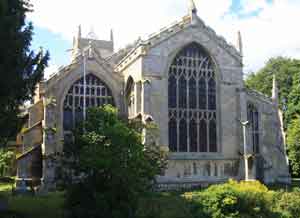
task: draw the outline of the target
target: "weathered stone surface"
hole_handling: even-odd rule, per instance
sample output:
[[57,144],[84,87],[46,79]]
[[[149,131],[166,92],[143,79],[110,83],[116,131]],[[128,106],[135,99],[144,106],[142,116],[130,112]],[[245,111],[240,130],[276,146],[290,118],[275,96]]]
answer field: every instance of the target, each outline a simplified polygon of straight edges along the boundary
[[[111,90],[116,105],[122,114],[128,114],[128,102],[126,88],[130,77],[134,82],[133,112],[132,116],[140,116],[144,122],[150,117],[157,125],[159,129],[159,136],[156,142],[163,147],[168,147],[169,142],[168,119],[168,78],[169,68],[178,52],[187,45],[193,42],[199,44],[209,55],[214,62],[216,74],[217,114],[217,140],[218,148],[216,153],[194,153],[186,152],[169,154],[169,164],[164,176],[159,176],[157,180],[164,186],[181,183],[192,185],[214,183],[224,181],[229,178],[244,179],[244,163],[242,158],[243,150],[243,136],[240,121],[247,120],[247,106],[250,102],[257,108],[259,115],[259,144],[260,148],[259,155],[260,159],[254,157],[250,169],[250,178],[256,179],[261,174],[264,182],[288,181],[289,177],[284,145],[283,135],[281,127],[281,119],[278,113],[278,109],[271,99],[259,93],[245,89],[243,79],[243,71],[242,58],[238,51],[230,45],[221,37],[217,36],[213,30],[206,26],[200,18],[186,16],[181,21],[163,29],[158,33],[153,34],[145,41],[139,40],[130,48],[123,50],[121,57],[117,52],[111,58],[119,61],[115,63],[109,59],[105,59],[93,48],[92,58],[88,58],[86,64],[87,72],[99,77]],[[64,134],[63,127],[63,103],[66,95],[72,84],[83,76],[83,61],[80,56],[76,56],[70,65],[63,68],[42,85],[42,97],[44,104],[43,111],[36,105],[29,111],[31,118],[29,123],[34,123],[43,114],[43,128],[51,128],[57,131],[44,131],[42,146],[45,159],[43,163],[44,182],[48,187],[55,182],[55,165],[49,161],[48,156],[62,150]],[[249,128],[246,135],[248,152],[252,152]],[[49,99],[54,99],[55,104],[48,104]],[[36,107],[38,112],[34,112]]]

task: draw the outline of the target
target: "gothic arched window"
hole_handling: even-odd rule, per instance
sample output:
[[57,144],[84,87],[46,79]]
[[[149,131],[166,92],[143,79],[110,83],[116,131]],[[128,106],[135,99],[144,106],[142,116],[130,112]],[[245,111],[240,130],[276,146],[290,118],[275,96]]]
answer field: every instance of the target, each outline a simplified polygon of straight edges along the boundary
[[216,95],[216,87],[215,68],[211,59],[207,53],[202,47],[195,43],[191,43],[184,48],[178,53],[170,67],[168,75],[168,97],[169,119],[169,147],[171,152],[217,152],[218,150],[217,140]]
[[[75,124],[83,120],[84,93],[84,79],[82,78],[75,82],[69,90],[66,96],[64,101],[63,112],[63,126],[64,130],[72,130],[75,126]],[[109,104],[114,105],[113,97],[111,91],[105,83],[101,80],[92,74],[88,74],[86,77],[86,108],[93,107],[101,106],[105,104]]]
[[132,77],[129,77],[128,81],[127,81],[125,93],[126,93],[126,102],[127,100],[128,113],[129,117],[131,117],[135,115],[135,104],[136,106],[135,99],[135,85]]
[[259,153],[259,114],[257,108],[252,104],[248,104],[247,109],[247,118],[249,122],[249,130],[250,140],[252,147],[254,153]]

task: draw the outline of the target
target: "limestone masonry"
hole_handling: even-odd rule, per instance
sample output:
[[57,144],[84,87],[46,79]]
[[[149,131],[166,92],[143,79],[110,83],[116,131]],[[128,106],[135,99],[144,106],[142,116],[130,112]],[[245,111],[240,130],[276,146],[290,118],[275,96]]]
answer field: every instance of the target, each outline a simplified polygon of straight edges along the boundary
[[[273,83],[272,99],[244,86],[243,75],[242,39],[239,32],[237,48],[230,45],[223,38],[219,36],[198,17],[196,6],[191,2],[188,15],[169,26],[162,29],[145,40],[138,40],[129,46],[116,52],[114,50],[114,37],[112,32],[110,41],[99,40],[92,37],[82,38],[80,26],[73,43],[71,62],[68,66],[63,67],[49,78],[38,85],[34,102],[27,110],[28,123],[25,130],[18,136],[18,143],[23,145],[23,153],[18,159],[18,179],[41,179],[46,188],[55,186],[55,164],[51,160],[51,156],[63,150],[63,141],[72,137],[72,130],[78,122],[84,119],[84,108],[109,104],[116,106],[122,114],[127,115],[129,119],[139,118],[144,122],[153,122],[159,127],[159,136],[156,142],[163,150],[168,151],[168,167],[164,174],[157,177],[161,188],[173,188],[181,185],[186,187],[221,182],[231,178],[240,180],[245,178],[244,154],[247,158],[249,179],[257,179],[266,183],[282,182],[289,183],[290,179],[286,154],[281,112],[278,108],[278,92],[275,77]],[[241,122],[248,121],[245,137]],[[244,136],[246,140],[246,154],[244,150]],[[86,71],[86,78],[82,78]]]

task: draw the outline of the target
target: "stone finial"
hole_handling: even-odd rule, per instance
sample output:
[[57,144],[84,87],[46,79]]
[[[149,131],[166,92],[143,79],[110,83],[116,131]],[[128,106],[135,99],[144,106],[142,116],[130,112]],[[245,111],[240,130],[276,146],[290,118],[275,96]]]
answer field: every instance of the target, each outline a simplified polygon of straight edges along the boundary
[[110,39],[112,43],[112,49],[114,52],[114,36],[113,29],[111,29],[110,35]]
[[81,50],[80,46],[81,32],[81,25],[79,25],[78,28],[77,32],[77,36],[75,37],[73,37],[73,43],[72,54],[71,59],[73,62],[80,53],[80,48]]
[[279,93],[277,83],[276,76],[277,75],[273,74],[273,80],[272,95],[272,99],[273,103],[277,106],[278,105],[279,97]]
[[73,49],[80,49],[80,45],[81,33],[81,25],[78,26],[77,37],[75,38],[74,47]]
[[113,29],[111,29],[110,34],[110,41],[113,42],[114,42],[114,38]]
[[93,58],[92,47],[92,42],[93,41],[89,40],[88,54],[89,59],[90,58]]
[[242,32],[238,31],[237,44],[237,48],[241,56],[243,56],[243,46],[241,33]]
[[79,39],[81,38],[81,25],[78,26],[77,39]]
[[197,10],[194,0],[190,0],[189,10],[190,14],[197,14]]
[[197,10],[194,0],[190,0],[189,11],[189,15],[191,19],[191,24],[194,25],[197,23]]

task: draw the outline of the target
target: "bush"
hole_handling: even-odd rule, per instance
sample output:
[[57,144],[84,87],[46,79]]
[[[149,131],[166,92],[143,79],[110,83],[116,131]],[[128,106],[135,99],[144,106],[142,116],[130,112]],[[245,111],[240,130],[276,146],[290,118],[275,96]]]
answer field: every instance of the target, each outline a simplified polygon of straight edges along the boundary
[[15,160],[15,156],[13,152],[6,149],[1,149],[0,147],[0,177],[3,177],[9,175],[12,170],[14,161]]
[[298,189],[297,191],[291,192],[284,192],[280,193],[278,198],[277,201],[277,210],[281,215],[282,213],[282,218],[299,218],[300,216],[300,193]]
[[198,217],[217,218],[245,218],[249,217],[272,218],[277,217],[278,213],[273,209],[275,193],[268,190],[266,186],[263,185],[258,182],[238,182],[231,180],[228,183],[220,185],[214,185],[205,190],[201,192],[185,193],[184,197],[190,200],[193,205],[194,214]]

